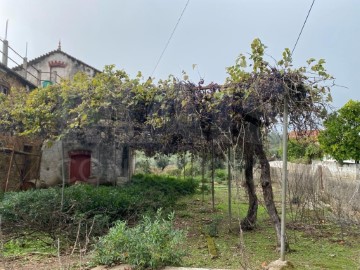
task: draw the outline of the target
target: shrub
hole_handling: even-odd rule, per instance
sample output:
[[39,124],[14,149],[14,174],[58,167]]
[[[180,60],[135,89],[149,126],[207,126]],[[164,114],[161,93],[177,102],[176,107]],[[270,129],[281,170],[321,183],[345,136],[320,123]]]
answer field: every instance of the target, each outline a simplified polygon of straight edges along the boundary
[[149,216],[144,216],[142,221],[136,226],[132,228],[126,227],[126,222],[118,221],[113,228],[111,228],[108,234],[101,238],[95,246],[93,261],[94,264],[111,265],[117,263],[126,263],[141,269],[149,268],[152,269],[158,269],[167,265],[179,265],[184,253],[179,247],[185,237],[183,232],[173,228],[174,213],[170,214],[166,220],[161,217],[161,210],[158,210],[153,222]]
[[3,229],[9,233],[24,232],[32,233],[37,232],[46,233],[54,239],[59,237],[74,240],[80,231],[79,237],[84,238],[91,228],[92,235],[102,235],[117,219],[136,219],[145,213],[154,212],[161,207],[165,210],[172,209],[177,198],[184,195],[194,193],[198,184],[192,179],[183,180],[172,177],[167,177],[147,175],[134,175],[132,181],[121,187],[116,187],[84,185],[74,185],[64,189],[64,201],[61,209],[61,188],[53,188],[20,192],[10,192],[5,195],[0,212],[3,216]]
[[146,173],[146,174],[151,173],[150,163],[148,159],[144,159],[146,160],[141,160],[137,161],[135,167],[137,172]]
[[170,163],[169,157],[165,155],[163,155],[159,154],[155,156],[155,162],[157,167],[163,171]]
[[221,183],[222,182],[226,180],[227,178],[227,171],[224,169],[216,169],[215,171],[215,175],[216,181]]

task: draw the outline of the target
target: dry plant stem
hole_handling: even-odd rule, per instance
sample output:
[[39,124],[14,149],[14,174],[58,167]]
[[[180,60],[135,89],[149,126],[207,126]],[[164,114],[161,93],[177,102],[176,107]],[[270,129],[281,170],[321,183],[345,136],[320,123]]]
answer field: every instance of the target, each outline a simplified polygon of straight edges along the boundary
[[6,269],[6,265],[3,252],[4,250],[4,242],[2,230],[2,216],[0,213],[0,258],[3,265],[3,268]]
[[75,251],[79,238],[81,225],[81,222],[79,222],[77,233],[76,239],[74,245],[73,249],[72,250],[71,255],[73,255]]
[[60,251],[60,240],[58,237],[57,242],[57,250],[58,254],[57,252],[58,258],[58,260],[60,269],[64,268],[62,266]]
[[249,257],[247,256],[245,243],[244,241],[243,232],[241,224],[242,223],[240,219],[239,220],[239,239],[241,258],[242,258],[241,265],[242,266],[244,270],[251,270],[251,268],[249,264]]
[[92,232],[95,222],[95,216],[92,221],[92,224],[88,233],[86,233],[86,239],[84,249],[84,253],[88,252],[87,251],[87,247],[90,242],[90,236]]
[[[239,212],[239,216],[238,220],[239,226],[239,245],[241,260],[240,264],[244,270],[250,270],[250,262],[249,257],[246,252],[246,249],[243,234],[242,226],[241,224],[242,222],[240,218],[241,212],[240,204],[241,200],[240,193],[240,177],[235,177],[235,173],[234,171],[232,175],[235,179],[236,187],[236,197],[239,203],[239,209],[238,207]],[[234,151],[233,156],[235,161],[235,149],[233,149]],[[240,159],[243,160],[243,157]]]

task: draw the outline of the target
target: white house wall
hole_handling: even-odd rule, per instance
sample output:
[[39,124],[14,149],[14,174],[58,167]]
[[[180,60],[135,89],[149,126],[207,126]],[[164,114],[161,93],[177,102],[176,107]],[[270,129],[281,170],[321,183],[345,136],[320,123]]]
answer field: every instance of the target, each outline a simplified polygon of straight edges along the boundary
[[[92,77],[95,75],[96,71],[90,67],[81,63],[70,57],[60,51],[52,53],[51,54],[38,62],[31,64],[33,65],[28,65],[28,72],[27,79],[34,84],[38,86],[38,74],[37,70],[41,71],[41,81],[53,79],[55,71],[61,77],[57,77],[57,82],[59,82],[59,78],[72,79],[77,72],[83,72]],[[54,67],[50,68],[49,61],[60,61],[65,63],[66,67]],[[50,77],[50,70],[52,73],[52,77]]]

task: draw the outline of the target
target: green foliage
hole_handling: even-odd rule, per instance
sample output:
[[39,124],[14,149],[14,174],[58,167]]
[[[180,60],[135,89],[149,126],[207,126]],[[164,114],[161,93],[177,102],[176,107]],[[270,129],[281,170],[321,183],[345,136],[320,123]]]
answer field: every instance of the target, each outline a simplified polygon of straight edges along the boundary
[[126,222],[118,221],[113,228],[111,228],[108,234],[100,238],[98,243],[95,246],[93,262],[95,264],[110,265],[118,263],[126,263],[131,265],[138,269],[157,269],[169,265],[179,265],[185,253],[178,247],[184,240],[185,236],[183,232],[178,230],[174,229],[173,225],[174,219],[174,213],[170,214],[167,219],[163,219],[159,209],[153,221],[149,216],[144,216],[142,221],[136,227],[128,228]]
[[142,173],[147,174],[151,173],[151,169],[149,160],[147,159],[142,159],[137,161],[135,166],[136,168],[136,172],[138,173]]
[[289,140],[288,143],[288,159],[289,161],[293,161],[299,159],[301,159],[305,157],[305,151],[306,145],[296,140]]
[[53,244],[53,240],[40,234],[36,235],[25,235],[16,239],[12,239],[4,243],[3,252],[4,256],[21,256],[32,252],[36,252],[44,254],[50,254],[54,255],[58,252],[56,248]]
[[[288,160],[292,162],[301,163],[311,163],[312,160],[317,159],[321,159],[323,155],[323,152],[318,143],[313,141],[311,138],[300,138],[298,139],[290,139],[288,142]],[[280,154],[282,154],[282,150],[281,149]]]
[[282,138],[280,134],[276,132],[272,131],[267,134],[266,141],[267,149],[267,153],[270,159],[276,158],[280,158],[280,153],[279,151],[282,145]]
[[[177,80],[172,76],[155,84],[151,78],[144,80],[140,72],[133,80],[123,71],[116,71],[113,66],[106,67],[103,73],[98,74],[92,79],[83,74],[78,74],[73,81],[63,81],[60,85],[39,89],[24,97],[23,106],[12,107],[12,102],[6,112],[14,112],[14,118],[21,133],[42,135],[46,138],[58,138],[75,128],[81,128],[96,125],[111,127],[114,138],[143,149],[149,156],[161,151],[164,154],[193,152],[205,153],[215,141],[216,154],[229,147],[239,146],[246,154],[258,156],[262,164],[269,162],[261,154],[264,149],[262,139],[269,129],[283,119],[283,111],[285,99],[289,108],[289,126],[299,130],[307,126],[316,126],[324,116],[326,104],[330,100],[329,87],[324,84],[333,78],[325,71],[323,58],[317,61],[309,60],[308,65],[296,69],[292,67],[291,51],[285,48],[281,61],[270,65],[266,60],[266,46],[257,38],[251,44],[250,56],[240,55],[233,66],[227,68],[228,76],[225,84],[221,86],[215,83],[205,86],[203,80],[198,84]],[[270,209],[275,209],[271,196],[265,196],[269,201],[265,203]],[[181,169],[185,168],[186,160],[178,164]],[[253,151],[248,145],[256,146],[257,150]],[[152,190],[154,197],[158,191]]]
[[115,221],[119,219],[136,219],[146,212],[153,212],[160,208],[171,209],[178,198],[184,195],[194,193],[198,185],[194,180],[190,179],[181,180],[177,178],[146,175],[135,175],[131,182],[122,187],[114,187],[83,185],[74,185],[64,189],[64,202],[61,209],[61,188],[53,188],[18,192],[6,193],[2,204],[3,226],[5,230],[12,233],[19,232],[42,232],[46,233],[55,239],[61,235],[69,239],[74,239],[80,226],[80,236],[85,237],[86,228],[92,227],[92,235],[100,235]]
[[204,231],[204,233],[208,236],[213,237],[217,237],[219,233],[219,224],[221,223],[222,219],[222,217],[220,216],[214,216],[211,220],[211,222],[205,226]]
[[168,166],[170,162],[169,161],[169,157],[165,155],[157,154],[159,155],[155,156],[155,160],[157,167],[161,169],[162,171],[164,170],[166,166]]
[[222,182],[227,180],[227,170],[223,169],[216,169],[215,172],[215,179],[216,181],[221,183]]
[[177,166],[179,169],[183,169],[186,165],[187,163],[187,159],[186,154],[179,154],[177,158]]
[[337,160],[341,162],[342,161],[348,159],[360,160],[360,101],[349,100],[340,110],[329,115],[329,116],[324,123],[325,130],[321,131],[319,137],[319,141],[323,150]]
[[310,142],[306,147],[305,152],[305,156],[306,158],[309,162],[315,159],[321,159],[323,156],[323,151],[318,143],[312,143]]

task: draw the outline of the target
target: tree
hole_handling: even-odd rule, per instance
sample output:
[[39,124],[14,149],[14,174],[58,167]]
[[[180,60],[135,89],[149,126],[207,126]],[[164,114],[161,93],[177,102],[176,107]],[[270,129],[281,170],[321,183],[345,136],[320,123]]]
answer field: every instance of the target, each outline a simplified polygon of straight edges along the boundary
[[319,141],[323,150],[335,159],[340,162],[347,159],[352,159],[359,163],[360,157],[360,102],[358,101],[349,100],[343,107],[336,112],[332,113],[324,122],[325,129],[319,134]]
[[[314,141],[311,137],[300,137],[302,138],[293,139],[289,139],[288,144],[288,160],[291,162],[305,163],[310,164],[312,160],[322,158],[323,154],[323,152],[318,142]],[[282,149],[280,149],[280,153],[282,154]]]
[[156,155],[154,159],[155,159],[156,166],[162,170],[162,171],[169,165],[170,161],[169,162],[169,157],[165,155],[157,154],[159,155]]

